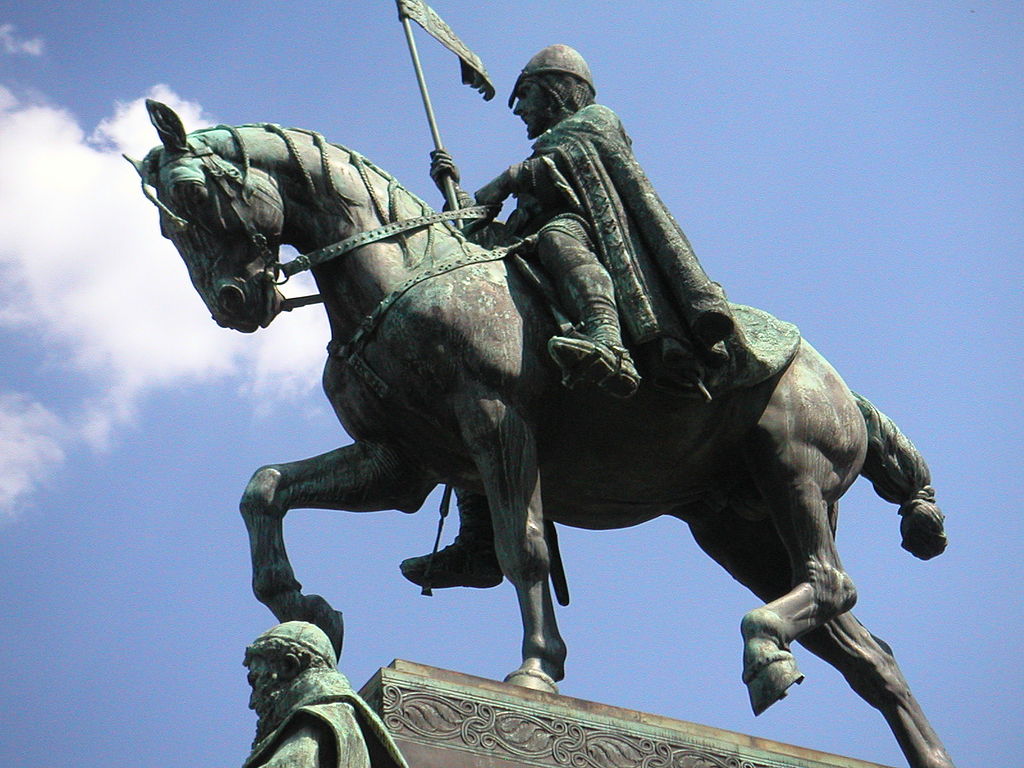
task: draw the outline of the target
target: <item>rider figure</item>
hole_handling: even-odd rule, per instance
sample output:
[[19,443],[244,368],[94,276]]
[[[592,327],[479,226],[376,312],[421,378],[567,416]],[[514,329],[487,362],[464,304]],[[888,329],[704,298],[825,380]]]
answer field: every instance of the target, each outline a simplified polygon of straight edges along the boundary
[[[623,340],[625,334],[634,351],[642,351],[645,370],[654,385],[688,396],[707,392],[702,379],[729,360],[726,342],[742,344],[721,288],[707,277],[683,234],[634,157],[629,138],[614,111],[594,102],[595,88],[589,67],[579,52],[562,44],[542,49],[527,63],[517,80],[508,104],[526,125],[528,138],[535,140],[531,157],[508,168],[476,193],[477,204],[497,204],[514,194],[518,204],[505,225],[510,239],[534,238],[534,255],[555,285],[560,302],[576,324],[576,334],[552,337],[547,350],[559,366],[565,386],[595,385],[614,397],[629,398],[636,392],[641,377]],[[432,586],[489,586],[502,580],[496,559],[479,547],[493,548],[485,504],[459,493],[462,528],[454,543],[436,554],[429,570]],[[431,178],[442,189],[446,177],[458,182],[458,171],[447,152],[434,152]],[[423,585],[429,555],[404,561],[401,568],[408,579]],[[472,205],[472,199],[456,185],[460,206]]]

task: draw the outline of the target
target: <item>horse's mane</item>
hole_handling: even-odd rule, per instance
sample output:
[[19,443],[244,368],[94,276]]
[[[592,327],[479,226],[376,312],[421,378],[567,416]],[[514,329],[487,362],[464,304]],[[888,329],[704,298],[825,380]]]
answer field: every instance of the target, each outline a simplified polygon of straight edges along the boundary
[[[276,136],[284,143],[290,162],[287,173],[296,177],[310,203],[324,211],[339,215],[354,224],[350,211],[360,203],[351,193],[339,187],[331,167],[341,165],[353,168],[361,180],[370,204],[383,224],[402,219],[429,215],[435,212],[426,202],[399,182],[397,178],[356,151],[340,144],[329,142],[318,132],[300,128],[285,128],[273,123],[253,123],[234,126],[223,124],[196,129],[187,136],[208,148],[218,159],[219,173],[229,177],[243,190],[266,185],[263,180],[251,174],[253,167],[265,173],[279,173],[281,168],[274,169],[263,163],[257,137]],[[435,250],[430,245],[436,232],[451,236],[462,250],[470,246],[465,236],[446,222],[427,227],[429,237],[422,253],[413,253],[404,238],[398,239],[407,269],[415,267]],[[161,164],[162,148],[157,147],[147,156],[146,163],[152,176]],[[311,169],[317,163],[322,186],[315,183]],[[151,199],[171,216],[177,216],[155,198]],[[318,156],[318,163],[309,156],[309,143]]]
[[[327,141],[320,133],[308,129],[293,127],[286,128],[274,123],[252,123],[235,126],[223,124],[201,128],[188,133],[190,137],[202,138],[206,144],[213,133],[222,132],[229,134],[231,141],[239,156],[244,181],[251,167],[251,155],[243,137],[243,132],[256,131],[275,134],[282,139],[296,164],[308,178],[308,170],[303,165],[292,137],[299,136],[308,139],[320,150],[325,172],[327,160],[326,148],[330,147],[347,154],[349,163],[362,166],[377,175],[386,183],[389,193],[399,192],[405,195],[411,203],[419,207],[424,215],[432,213],[434,209],[421,198],[402,184],[396,177],[357,151],[339,143]],[[226,156],[229,148],[218,141],[216,147],[211,146],[219,155]],[[344,199],[340,192],[335,189],[336,193]],[[325,173],[326,177],[330,182],[330,175]]]

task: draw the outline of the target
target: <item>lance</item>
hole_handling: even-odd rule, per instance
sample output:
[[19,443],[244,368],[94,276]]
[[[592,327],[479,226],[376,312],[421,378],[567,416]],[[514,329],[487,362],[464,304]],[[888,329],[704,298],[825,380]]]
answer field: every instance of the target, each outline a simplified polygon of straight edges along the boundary
[[[410,21],[415,21],[427,32],[459,57],[463,82],[482,92],[485,101],[494,97],[495,89],[480,59],[458,38],[447,24],[428,6],[420,0],[397,0],[399,15],[405,34],[435,149],[442,152],[444,148],[414,38]],[[444,192],[449,208],[456,211],[459,207],[454,182],[449,175],[444,180]]]

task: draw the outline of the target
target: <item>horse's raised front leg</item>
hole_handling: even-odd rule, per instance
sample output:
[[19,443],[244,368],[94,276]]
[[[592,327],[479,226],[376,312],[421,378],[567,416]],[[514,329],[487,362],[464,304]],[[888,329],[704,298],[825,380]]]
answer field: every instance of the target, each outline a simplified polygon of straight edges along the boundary
[[283,518],[289,510],[298,507],[367,511],[392,509],[415,511],[434,485],[419,468],[410,465],[394,450],[382,444],[358,442],[318,456],[299,461],[265,466],[255,472],[242,495],[240,509],[249,534],[253,573],[253,590],[256,598],[269,607],[279,621],[304,620],[319,626],[329,637],[340,655],[343,637],[342,616],[318,595],[303,595],[288,558],[283,537]]
[[507,682],[538,690],[557,692],[556,682],[564,677],[565,645],[557,628],[548,580],[550,561],[544,529],[536,445],[532,430],[513,408],[498,400],[480,398],[462,410],[464,436],[480,472],[491,510],[497,556],[503,572],[516,589],[524,630],[521,666],[506,677]]

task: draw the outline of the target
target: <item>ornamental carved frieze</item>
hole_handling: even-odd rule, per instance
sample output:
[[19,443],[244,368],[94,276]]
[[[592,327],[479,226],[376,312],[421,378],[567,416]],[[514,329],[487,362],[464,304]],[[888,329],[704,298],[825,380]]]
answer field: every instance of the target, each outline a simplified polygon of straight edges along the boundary
[[451,694],[434,689],[406,688],[385,682],[381,689],[382,716],[387,727],[396,738],[479,753],[537,766],[573,768],[780,768],[785,763],[753,761],[704,745],[683,743],[633,733],[597,722],[581,722],[576,716],[572,721],[549,713]]

